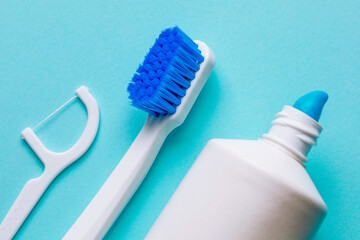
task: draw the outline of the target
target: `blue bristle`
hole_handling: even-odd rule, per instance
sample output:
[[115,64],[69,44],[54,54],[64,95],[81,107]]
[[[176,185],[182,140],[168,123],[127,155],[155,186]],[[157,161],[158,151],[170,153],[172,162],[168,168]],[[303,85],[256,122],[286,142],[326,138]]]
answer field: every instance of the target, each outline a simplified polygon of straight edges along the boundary
[[195,77],[195,73],[199,70],[200,66],[204,59],[196,43],[183,32],[178,26],[164,30],[159,36],[155,43],[149,51],[144,60],[137,70],[128,86],[129,98],[134,106],[156,116],[176,113],[176,107],[181,104],[181,98],[185,96],[187,90],[190,86],[192,81]]

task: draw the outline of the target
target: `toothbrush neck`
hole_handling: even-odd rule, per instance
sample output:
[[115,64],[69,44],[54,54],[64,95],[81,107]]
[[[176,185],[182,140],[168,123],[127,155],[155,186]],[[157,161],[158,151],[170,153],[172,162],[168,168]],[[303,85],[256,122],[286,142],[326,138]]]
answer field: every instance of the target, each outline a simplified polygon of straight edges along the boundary
[[272,126],[268,133],[263,135],[264,139],[275,145],[280,149],[290,155],[302,164],[307,161],[306,155],[307,155],[313,145],[316,145],[316,139],[318,138],[322,128],[316,121],[302,112],[290,106],[285,106],[281,112],[276,115],[276,119],[272,122]]

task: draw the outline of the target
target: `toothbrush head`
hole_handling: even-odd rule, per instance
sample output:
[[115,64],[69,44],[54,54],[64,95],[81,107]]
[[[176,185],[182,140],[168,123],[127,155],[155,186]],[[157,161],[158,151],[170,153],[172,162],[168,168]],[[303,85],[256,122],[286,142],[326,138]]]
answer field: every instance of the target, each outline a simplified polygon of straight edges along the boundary
[[[189,90],[195,88],[200,90],[195,92],[189,101],[191,106],[186,109],[191,107],[202,87],[206,81],[215,63],[215,59],[210,49],[202,42],[195,42],[184,33],[179,27],[175,27],[166,29],[161,33],[156,41],[137,70],[127,88],[132,105],[156,117],[167,115],[171,115],[177,112],[189,93]],[[202,81],[194,81],[199,77]],[[203,72],[201,68],[206,68]],[[185,116],[190,109],[186,112]]]

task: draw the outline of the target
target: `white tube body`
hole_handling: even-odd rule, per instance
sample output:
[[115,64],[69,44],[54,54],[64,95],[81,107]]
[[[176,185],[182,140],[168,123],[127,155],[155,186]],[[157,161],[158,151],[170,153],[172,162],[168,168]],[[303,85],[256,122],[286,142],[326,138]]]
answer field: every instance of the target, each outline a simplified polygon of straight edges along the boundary
[[[184,239],[190,240],[197,239],[216,240],[220,239],[275,240],[289,240],[308,239],[312,237],[326,215],[328,209],[306,171],[302,161],[289,151],[289,149],[304,149],[299,152],[309,151],[297,140],[306,138],[300,132],[310,125],[305,123],[302,130],[287,126],[284,122],[277,124],[277,120],[294,119],[293,113],[300,114],[287,106],[283,111],[287,117],[278,113],[278,118],[273,123],[273,127],[265,138],[255,141],[215,139],[209,141],[158,218],[146,237],[147,240]],[[287,141],[284,147],[267,138],[279,136],[287,131]],[[308,129],[321,131],[321,127],[314,125]],[[309,131],[305,134],[309,137]],[[288,128],[282,130],[277,128]]]

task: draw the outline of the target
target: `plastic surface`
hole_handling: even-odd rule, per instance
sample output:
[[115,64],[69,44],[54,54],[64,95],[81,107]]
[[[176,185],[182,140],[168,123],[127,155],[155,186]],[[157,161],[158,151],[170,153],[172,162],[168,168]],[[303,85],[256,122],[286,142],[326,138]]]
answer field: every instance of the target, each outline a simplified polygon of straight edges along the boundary
[[316,140],[319,136],[322,129],[321,125],[316,121],[304,113],[290,106],[285,106],[280,113],[276,114],[276,119],[272,123],[272,127],[268,133],[263,135],[264,139],[268,140],[275,143],[283,148],[283,150],[293,157],[301,163],[308,161],[306,157],[312,146],[316,144]]
[[320,91],[314,91],[309,93],[308,93],[297,100],[293,106],[295,108],[303,112],[312,118],[316,121],[319,121],[321,114],[323,108],[328,99],[328,95],[326,92]]
[[5,240],[12,239],[42,195],[53,180],[58,174],[70,164],[78,159],[88,150],[96,136],[99,124],[99,109],[96,101],[89,92],[86,87],[83,86],[75,91],[86,107],[88,115],[88,120],[84,131],[78,141],[67,151],[60,153],[52,152],[46,148],[35,134],[29,127],[22,131],[22,136],[42,162],[44,165],[44,172],[40,177],[33,179],[27,182],[12,206],[2,222],[0,226],[0,239]]
[[134,193],[142,181],[152,164],[167,135],[175,128],[182,124],[189,112],[210,74],[215,64],[215,57],[210,48],[204,43],[200,41],[196,41],[204,57],[204,61],[200,66],[200,68],[185,95],[182,99],[182,103],[179,105],[175,114],[167,116],[154,117],[149,115],[145,125],[123,158],[91,202],[64,237],[63,240],[86,240],[101,239],[108,230]]
[[[327,208],[305,169],[300,158],[291,151],[295,151],[305,156],[310,146],[314,144],[319,133],[322,128],[315,121],[305,114],[290,106],[285,106],[282,112],[278,114],[273,126],[267,135],[272,137],[254,141],[214,139],[207,144],[156,221],[146,237],[147,240],[196,240],[200,239],[215,240],[219,239],[284,240],[303,240],[311,238],[319,227],[327,212]],[[283,141],[287,144],[278,144]]]

